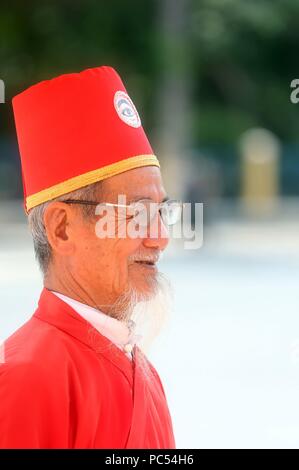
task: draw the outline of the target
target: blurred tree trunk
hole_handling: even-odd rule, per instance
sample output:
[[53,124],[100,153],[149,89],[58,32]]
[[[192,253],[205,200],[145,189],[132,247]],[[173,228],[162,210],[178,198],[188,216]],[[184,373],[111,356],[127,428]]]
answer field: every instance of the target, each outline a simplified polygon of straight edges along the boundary
[[158,155],[163,165],[163,176],[167,190],[172,196],[182,197],[184,193],[184,177],[188,163],[186,157],[186,151],[190,144],[190,129],[189,116],[191,109],[190,105],[191,83],[191,53],[188,40],[189,34],[188,27],[190,0],[161,0],[159,4],[158,21],[158,34],[161,39],[158,44],[158,49],[157,53],[160,58],[161,69],[158,93],[158,103],[157,107],[158,113],[156,121],[158,126],[156,135]]

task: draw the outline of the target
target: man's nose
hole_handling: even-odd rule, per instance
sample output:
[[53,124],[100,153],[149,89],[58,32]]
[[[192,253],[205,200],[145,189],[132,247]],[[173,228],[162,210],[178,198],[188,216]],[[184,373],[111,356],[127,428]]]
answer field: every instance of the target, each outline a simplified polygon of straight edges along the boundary
[[169,233],[168,227],[163,221],[159,213],[150,224],[149,224],[146,237],[143,239],[143,243],[146,247],[157,248],[163,251],[167,247],[170,238]]

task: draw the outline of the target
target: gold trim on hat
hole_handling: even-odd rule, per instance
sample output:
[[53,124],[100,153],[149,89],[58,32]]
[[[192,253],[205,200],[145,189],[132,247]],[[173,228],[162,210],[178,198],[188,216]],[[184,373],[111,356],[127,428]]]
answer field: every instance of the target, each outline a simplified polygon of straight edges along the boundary
[[90,171],[81,175],[76,176],[39,192],[31,195],[26,198],[26,208],[27,212],[36,206],[83,187],[113,176],[131,169],[151,165],[160,167],[159,161],[155,155],[140,155],[131,157],[95,170]]

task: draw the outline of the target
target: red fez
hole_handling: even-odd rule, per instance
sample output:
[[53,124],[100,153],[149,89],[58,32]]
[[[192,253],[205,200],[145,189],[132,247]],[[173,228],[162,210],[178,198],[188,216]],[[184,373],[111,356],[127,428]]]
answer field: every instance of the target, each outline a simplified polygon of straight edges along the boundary
[[36,84],[13,98],[13,107],[21,159],[25,204],[26,211],[40,204],[85,186],[134,168],[150,165],[160,166],[158,160],[153,151],[144,131],[138,113],[119,76],[112,67],[103,66],[76,73],[68,74]]

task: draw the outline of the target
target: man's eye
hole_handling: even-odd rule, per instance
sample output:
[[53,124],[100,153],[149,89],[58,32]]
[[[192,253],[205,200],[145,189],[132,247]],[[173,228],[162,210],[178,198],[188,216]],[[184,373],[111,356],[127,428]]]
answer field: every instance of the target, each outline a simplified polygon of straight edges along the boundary
[[127,207],[126,213],[127,217],[130,217],[131,218],[135,216],[136,214],[136,208],[134,206],[131,206]]

